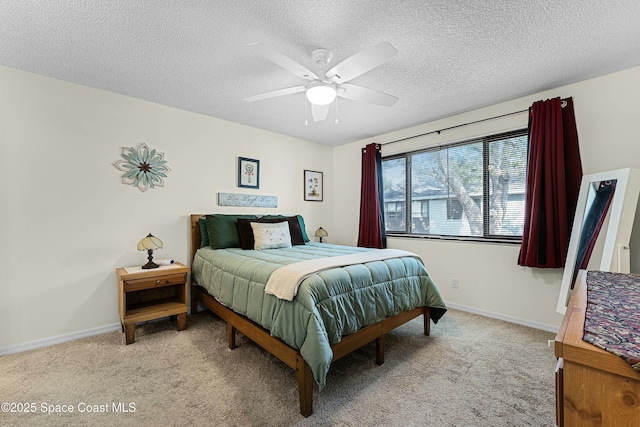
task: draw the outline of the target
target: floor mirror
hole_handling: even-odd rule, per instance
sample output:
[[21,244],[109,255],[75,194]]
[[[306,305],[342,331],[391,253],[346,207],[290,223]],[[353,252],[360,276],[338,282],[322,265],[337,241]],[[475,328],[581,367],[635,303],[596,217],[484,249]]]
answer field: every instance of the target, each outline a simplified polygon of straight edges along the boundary
[[583,269],[629,273],[631,250],[630,240],[640,192],[640,170],[628,168],[586,175],[583,176],[580,189],[557,306],[557,312],[564,314],[571,294],[578,270]]

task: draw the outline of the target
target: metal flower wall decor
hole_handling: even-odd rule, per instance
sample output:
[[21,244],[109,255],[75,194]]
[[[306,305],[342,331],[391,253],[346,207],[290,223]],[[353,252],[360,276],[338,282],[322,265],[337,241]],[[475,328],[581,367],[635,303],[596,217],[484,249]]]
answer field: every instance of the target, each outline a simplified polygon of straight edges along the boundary
[[155,149],[150,149],[145,143],[141,143],[137,148],[131,147],[122,147],[121,160],[116,161],[113,166],[124,172],[121,177],[123,184],[132,185],[144,192],[149,188],[164,187],[164,179],[170,170],[164,157],[164,153],[157,152]]

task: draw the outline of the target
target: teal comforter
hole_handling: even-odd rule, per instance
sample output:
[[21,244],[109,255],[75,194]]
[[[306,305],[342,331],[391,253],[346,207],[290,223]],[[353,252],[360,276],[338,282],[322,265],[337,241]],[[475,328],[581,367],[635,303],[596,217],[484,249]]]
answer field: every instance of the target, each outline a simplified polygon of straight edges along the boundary
[[299,351],[309,366],[320,389],[324,387],[332,356],[331,344],[339,343],[342,337],[385,318],[416,307],[427,306],[431,308],[431,317],[435,324],[447,309],[421,261],[412,257],[396,258],[326,270],[306,278],[301,284],[294,301],[286,301],[265,293],[264,288],[272,272],[283,265],[314,258],[343,255],[372,249],[309,242],[305,245],[294,246],[290,248],[257,251],[232,248],[214,250],[209,247],[199,249],[193,261],[192,274],[196,283],[204,288],[222,304],[247,317],[270,331],[271,335],[278,338]]

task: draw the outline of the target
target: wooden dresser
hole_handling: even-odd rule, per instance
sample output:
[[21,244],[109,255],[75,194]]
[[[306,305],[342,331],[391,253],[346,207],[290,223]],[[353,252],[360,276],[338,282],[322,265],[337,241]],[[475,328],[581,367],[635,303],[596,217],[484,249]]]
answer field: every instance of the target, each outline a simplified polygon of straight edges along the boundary
[[621,358],[582,340],[587,300],[586,274],[581,274],[572,295],[564,318],[555,340],[555,355],[559,358],[556,373],[556,416],[558,425],[567,427],[590,426],[640,426],[640,374]]

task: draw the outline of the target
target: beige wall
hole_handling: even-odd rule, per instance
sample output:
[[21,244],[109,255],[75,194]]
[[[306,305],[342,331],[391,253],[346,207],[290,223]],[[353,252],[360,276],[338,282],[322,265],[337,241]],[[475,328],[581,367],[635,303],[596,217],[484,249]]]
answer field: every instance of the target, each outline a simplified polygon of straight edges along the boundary
[[[306,219],[309,234],[321,225],[329,231],[329,243],[356,244],[360,181],[360,148],[370,142],[384,142],[528,108],[533,101],[557,96],[574,98],[584,171],[590,173],[625,167],[640,167],[640,152],[636,128],[640,95],[640,68],[636,68],[339,147],[332,148],[236,124],[11,69],[0,67],[0,255],[4,263],[0,289],[0,350],[105,327],[113,328],[118,323],[115,267],[143,263],[145,255],[135,250],[138,239],[150,232],[164,240],[164,247],[155,256],[187,262],[189,213],[226,212],[301,213]],[[548,329],[558,327],[561,317],[554,313],[562,272],[517,267],[518,246],[510,245],[452,242],[391,238],[388,246],[411,250],[423,256],[447,303]],[[165,187],[143,192],[120,183],[120,172],[111,164],[119,159],[121,146],[137,146],[141,141],[164,153],[171,170]],[[385,146],[384,155],[526,126],[526,114],[522,114]],[[279,209],[217,207],[216,192],[235,192],[278,196]],[[238,155],[261,160],[261,189],[256,191],[236,187]],[[302,201],[303,169],[323,171],[325,182],[324,203]],[[451,277],[459,280],[459,289],[450,288]]]
[[[141,264],[146,255],[136,250],[137,241],[149,232],[163,240],[164,249],[157,251],[155,256],[188,262],[188,214],[193,213],[227,212],[296,213],[304,214],[310,234],[320,225],[332,231],[332,148],[249,127],[19,71],[0,67],[0,256],[3,261],[0,289],[0,348],[119,323],[115,267]],[[164,153],[171,169],[164,187],[142,192],[120,182],[121,172],[114,167],[122,146],[138,146],[142,141]],[[217,207],[217,191],[278,196],[278,209]],[[237,188],[237,156],[259,159],[261,167],[260,190]],[[324,203],[303,201],[303,169],[323,171],[325,182]]]
[[[428,132],[526,109],[535,101],[555,97],[573,97],[584,173],[592,173],[628,167],[640,168],[640,139],[637,128],[640,97],[640,67],[543,92],[440,120],[338,147],[333,152],[334,183],[354,182],[352,186],[334,185],[334,227],[335,243],[354,244],[357,240],[357,232],[359,203],[360,148],[371,142],[384,143]],[[561,324],[561,316],[555,312],[562,274],[562,269],[548,270],[519,267],[516,263],[520,246],[398,238],[388,238],[388,246],[414,251],[424,257],[429,271],[439,286],[444,299],[452,305],[552,330]],[[383,155],[472,138],[478,136],[526,127],[528,115],[524,113],[409,140],[383,146]],[[452,289],[451,278],[458,278],[460,288]]]

